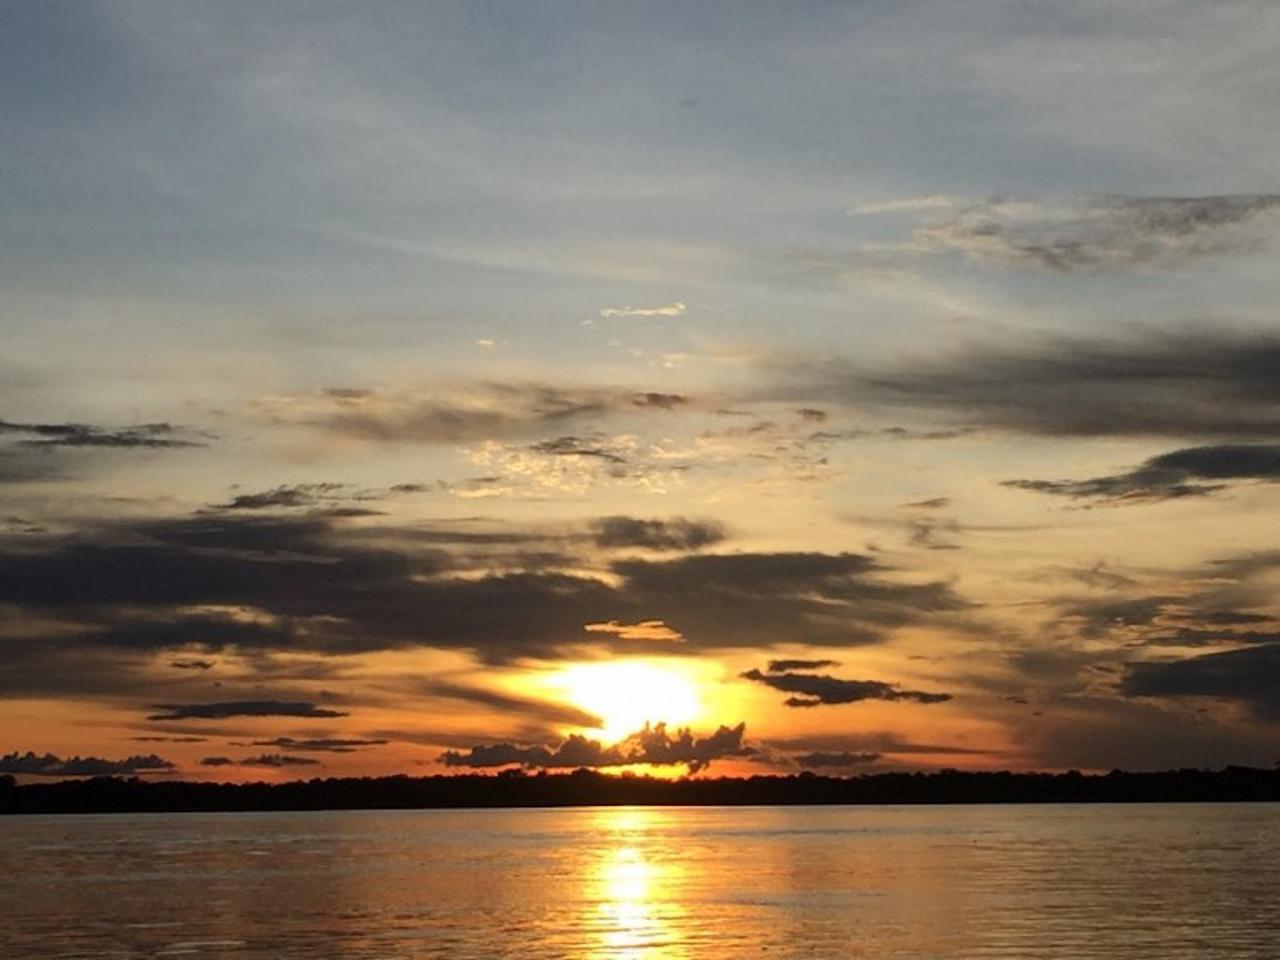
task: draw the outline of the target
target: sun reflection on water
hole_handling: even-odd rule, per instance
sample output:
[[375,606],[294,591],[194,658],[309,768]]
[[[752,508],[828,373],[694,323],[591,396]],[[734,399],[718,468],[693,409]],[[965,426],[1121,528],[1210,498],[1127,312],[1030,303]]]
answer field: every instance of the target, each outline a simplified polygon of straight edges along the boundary
[[656,854],[653,831],[658,814],[652,811],[625,809],[600,812],[599,830],[609,838],[588,878],[584,899],[592,913],[584,925],[594,933],[598,948],[590,956],[617,960],[676,960],[689,956],[680,935],[684,910],[678,899],[682,867]]

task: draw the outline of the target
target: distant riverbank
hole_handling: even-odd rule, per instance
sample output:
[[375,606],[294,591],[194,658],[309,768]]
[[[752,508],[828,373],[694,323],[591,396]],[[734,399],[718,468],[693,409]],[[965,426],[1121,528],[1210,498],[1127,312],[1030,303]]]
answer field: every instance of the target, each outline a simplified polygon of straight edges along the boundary
[[983,772],[886,773],[843,778],[813,775],[670,779],[607,775],[587,770],[533,775],[511,770],[495,776],[477,775],[324,779],[276,783],[228,784],[112,778],[99,778],[19,785],[12,777],[0,777],[0,814],[292,810],[610,806],[625,805],[686,806],[743,805],[1213,802],[1280,801],[1280,770],[1230,767],[1217,771],[1111,772],[1107,774]]

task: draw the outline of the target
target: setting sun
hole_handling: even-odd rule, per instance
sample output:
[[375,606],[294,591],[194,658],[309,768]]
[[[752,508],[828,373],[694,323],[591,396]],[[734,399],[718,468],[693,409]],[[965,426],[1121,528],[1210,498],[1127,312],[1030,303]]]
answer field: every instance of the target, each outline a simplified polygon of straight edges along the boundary
[[700,718],[703,708],[696,683],[690,675],[678,669],[641,661],[612,661],[571,666],[555,676],[551,681],[573,704],[602,718],[603,738],[608,741],[620,739],[638,730],[646,723],[665,722],[673,726],[691,724]]

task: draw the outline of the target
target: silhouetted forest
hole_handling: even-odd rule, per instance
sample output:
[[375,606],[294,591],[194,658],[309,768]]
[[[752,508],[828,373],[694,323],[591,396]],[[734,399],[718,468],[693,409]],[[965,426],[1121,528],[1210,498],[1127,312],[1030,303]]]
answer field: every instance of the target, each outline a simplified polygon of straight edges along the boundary
[[887,773],[837,779],[804,772],[798,775],[668,780],[641,776],[611,776],[584,769],[570,773],[528,775],[515,770],[496,776],[474,775],[325,779],[276,783],[221,784],[108,777],[18,785],[12,777],[0,777],[0,813],[70,813],[575,806],[644,805],[963,804],[971,803],[1280,801],[1280,770],[1229,767],[1220,771],[1184,770],[1149,773],[1114,771],[1104,775],[945,771],[930,773]]

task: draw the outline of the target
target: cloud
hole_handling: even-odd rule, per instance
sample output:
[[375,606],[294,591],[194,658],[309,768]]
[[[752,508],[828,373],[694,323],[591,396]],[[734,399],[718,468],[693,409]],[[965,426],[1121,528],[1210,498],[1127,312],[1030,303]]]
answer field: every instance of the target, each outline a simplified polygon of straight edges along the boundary
[[706,738],[698,739],[686,728],[669,733],[665,723],[650,725],[612,745],[578,735],[572,735],[554,748],[503,743],[474,746],[468,752],[446,751],[439,760],[447,766],[487,768],[517,764],[529,768],[600,768],[633,765],[686,765],[692,774],[704,769],[715,759],[755,755],[755,749],[743,743],[745,723],[733,727],[721,726]]
[[645,440],[633,433],[611,434],[592,432],[584,434],[561,434],[530,444],[483,443],[468,451],[471,459],[486,475],[450,488],[460,497],[509,496],[581,495],[602,484],[625,485],[650,493],[663,493],[681,484],[685,473],[695,465],[706,465],[692,449],[674,451],[668,442]]
[[846,752],[833,753],[827,752],[813,752],[792,757],[793,762],[804,768],[845,768],[872,764],[882,759],[882,754],[873,752]]
[[263,754],[258,756],[247,757],[237,762],[241,766],[271,768],[281,768],[299,766],[310,766],[319,765],[319,761],[312,758],[295,756],[284,754]]
[[924,250],[955,250],[977,262],[1042,268],[1062,272],[1091,272],[1148,267],[1171,270],[1196,259],[1251,252],[1260,248],[1280,206],[1280,194],[1241,194],[1197,197],[1102,197],[1086,202],[1051,203],[1028,201],[994,200],[968,206],[947,220],[917,230],[914,242]]
[[909,509],[924,510],[931,510],[942,509],[946,507],[951,503],[950,498],[946,497],[936,497],[927,499],[905,503],[902,506]]
[[826,659],[777,659],[768,661],[767,668],[768,673],[780,673],[799,670],[807,671],[837,666],[839,665],[837,661]]
[[687,404],[691,401],[687,396],[679,394],[654,392],[650,391],[634,394],[632,398],[632,404],[637,407],[670,410]]
[[1165,580],[1146,583],[1123,577],[1116,581],[1083,581],[1106,592],[1101,595],[1067,596],[1052,602],[1060,614],[1060,624],[1074,631],[1085,642],[1105,640],[1123,647],[1235,647],[1280,641],[1280,618],[1273,612],[1274,588],[1266,576],[1273,565],[1267,555],[1248,555],[1217,561],[1169,574]]
[[872,370],[837,359],[786,361],[776,367],[778,381],[765,392],[784,398],[823,399],[862,407],[879,406],[940,414],[963,427],[1051,436],[1154,436],[1273,439],[1280,431],[1280,381],[1273,372],[1280,367],[1280,333],[1215,330],[1192,333],[1155,332],[1121,339],[1043,337],[1032,340],[982,343],[950,354]]
[[714,522],[689,520],[682,517],[667,519],[643,519],[625,516],[610,516],[597,519],[591,525],[596,545],[603,548],[642,548],[657,551],[676,551],[695,550],[721,542],[726,536],[723,528]]
[[883,578],[888,571],[863,554],[784,553],[699,554],[666,561],[629,560],[613,563],[613,572],[624,578],[623,591],[698,645],[770,647],[789,642],[804,642],[814,645],[845,646],[876,642],[896,627],[964,609],[967,605],[943,583],[898,583]]
[[190,659],[186,660],[178,660],[170,661],[169,665],[174,669],[185,670],[196,670],[203,671],[211,669],[216,665],[214,661],[197,659]]
[[583,629],[588,633],[597,633],[615,636],[622,640],[671,642],[680,642],[685,639],[679,632],[674,630],[661,620],[648,620],[637,623],[621,623],[615,620],[602,623],[586,623]]
[[497,708],[509,714],[524,715],[549,724],[562,724],[581,727],[598,728],[603,725],[602,719],[594,714],[571,705],[557,703],[439,679],[422,679],[410,685],[405,689],[418,695],[437,697]]
[[251,746],[273,746],[283,750],[299,752],[317,752],[350,753],[369,747],[386,745],[389,741],[385,739],[347,739],[331,738],[299,739],[288,737],[280,737],[275,739],[252,741]]
[[173,763],[155,755],[137,755],[118,760],[74,756],[64,759],[52,754],[39,755],[29,751],[25,753],[13,752],[0,757],[0,773],[54,777],[106,776],[169,772],[175,768]]
[[1248,445],[1232,444],[1196,447],[1177,450],[1150,458],[1130,472],[1076,481],[1013,480],[1003,482],[1005,486],[1077,499],[1088,499],[1117,504],[1150,502],[1204,496],[1225,489],[1228,483],[1207,481],[1257,480],[1267,482],[1280,482],[1280,445]]
[[312,483],[310,484],[282,485],[272,489],[256,493],[236,495],[228,502],[217,506],[219,510],[258,510],[284,508],[309,507],[321,501],[331,501],[345,488],[345,484],[331,483]]
[[[471,651],[488,663],[575,655],[614,638],[632,648],[646,640],[584,629],[589,624],[637,625],[658,620],[685,638],[681,652],[730,647],[773,647],[794,643],[842,646],[877,642],[902,625],[939,622],[969,607],[943,582],[905,582],[902,574],[863,554],[740,553],[615,560],[596,573],[566,573],[536,558],[528,562],[508,552],[457,554],[414,542],[414,528],[387,527],[356,532],[323,517],[271,517],[235,512],[172,519],[108,522],[71,535],[0,541],[0,602],[22,610],[34,620],[59,620],[56,643],[40,635],[10,638],[0,669],[0,691],[83,690],[111,682],[118,694],[146,681],[123,655],[172,650],[183,658],[229,650],[332,654],[425,647]],[[690,540],[690,531],[678,525],[661,533]],[[648,641],[673,650],[669,639]],[[93,671],[77,667],[93,659]]]
[[262,398],[254,405],[258,412],[275,421],[310,426],[334,434],[373,443],[463,444],[517,440],[565,430],[575,424],[628,413],[671,411],[689,401],[681,395],[606,387],[568,387],[536,383],[482,382],[449,386],[430,391],[341,391],[329,390],[319,394]]
[[10,446],[0,448],[0,484],[16,484],[48,481],[65,479],[68,475],[65,464],[49,454],[50,450]]
[[854,205],[850,212],[856,215],[872,215],[888,213],[914,212],[924,210],[933,210],[955,206],[960,202],[954,198],[939,194],[931,194],[912,197],[887,199],[875,201],[867,201]]
[[537,453],[551,456],[596,458],[616,464],[626,464],[627,457],[622,453],[606,448],[599,437],[586,438],[572,435],[564,435],[532,444],[529,449]]
[[1126,695],[1163,698],[1208,697],[1238,702],[1249,706],[1262,720],[1280,724],[1280,643],[1273,642],[1243,649],[1211,653],[1191,658],[1161,662],[1134,663],[1130,665],[1122,683],[1122,690]]
[[905,740],[898,733],[882,732],[815,734],[770,740],[766,744],[769,748],[793,753],[799,751],[811,753],[896,756],[988,756],[999,751],[960,744],[934,743]]
[[788,698],[785,702],[788,707],[800,708],[853,703],[867,700],[912,701],[924,704],[942,703],[952,699],[951,695],[902,689],[895,685],[879,681],[865,680],[846,680],[824,675],[794,673],[790,672],[764,674],[756,668],[740,674],[742,678],[763,684],[776,690],[799,695]]
[[105,450],[151,450],[191,448],[207,446],[213,435],[166,423],[154,423],[115,428],[73,423],[22,423],[0,420],[0,439],[9,438],[11,442],[0,444],[0,484],[15,484],[64,480],[75,476],[66,458],[76,458],[73,463],[82,464],[84,458]]
[[77,423],[17,423],[0,420],[0,434],[21,434],[30,437],[18,441],[19,445],[31,447],[91,447],[114,448],[181,448],[205,446],[211,436],[164,422],[142,424],[120,428],[109,428]]
[[684,315],[687,309],[686,303],[675,301],[670,304],[653,307],[641,307],[627,306],[618,308],[608,307],[600,309],[599,313],[600,317],[608,319],[629,318],[672,318]]
[[149,716],[148,720],[221,719],[235,717],[258,717],[277,716],[307,718],[333,718],[347,716],[346,713],[318,707],[311,703],[270,700],[257,701],[234,701],[192,704],[161,704],[154,707],[167,712]]
[[235,765],[237,762],[226,756],[208,756],[199,760],[199,765],[203,766],[218,767]]

